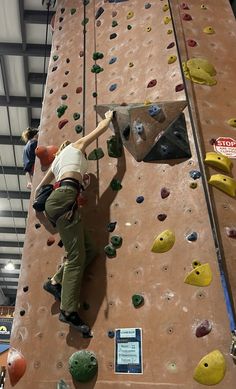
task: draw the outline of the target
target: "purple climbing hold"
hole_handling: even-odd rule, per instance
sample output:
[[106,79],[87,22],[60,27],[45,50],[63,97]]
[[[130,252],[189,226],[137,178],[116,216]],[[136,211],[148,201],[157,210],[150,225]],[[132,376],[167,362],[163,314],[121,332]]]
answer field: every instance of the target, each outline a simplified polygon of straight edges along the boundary
[[140,204],[144,201],[144,197],[143,196],[139,196],[136,198],[136,202],[139,204]]
[[144,5],[145,9],[149,9],[151,6],[151,4],[149,3],[145,3],[145,7]]
[[227,227],[225,228],[227,236],[231,238],[236,239],[236,228],[233,227],[229,228],[231,227]]
[[111,60],[110,58],[109,64],[112,64],[116,62],[117,58],[118,57],[111,57]]
[[163,187],[161,190],[161,195],[162,199],[163,199],[167,198],[170,194],[170,192],[167,188]]
[[191,178],[193,178],[195,180],[200,178],[201,176],[201,172],[197,170],[193,170],[189,172]]
[[191,21],[192,19],[191,15],[189,14],[184,14],[182,18],[183,20],[187,21]]
[[114,91],[117,87],[117,84],[112,84],[109,88],[110,91]]
[[105,8],[101,7],[97,10],[95,17],[96,20],[101,16],[104,11],[104,9]]
[[196,329],[196,337],[202,337],[210,333],[212,329],[212,325],[211,324],[208,320],[204,320]]
[[180,91],[184,90],[184,84],[179,84],[175,87],[175,91],[177,92],[181,92]]
[[173,48],[175,45],[174,41],[173,43],[172,41],[167,47],[167,49]]
[[159,221],[164,221],[167,217],[167,215],[165,214],[159,214],[157,217]]
[[116,38],[117,36],[117,34],[116,33],[112,33],[110,36],[110,38],[111,40]]

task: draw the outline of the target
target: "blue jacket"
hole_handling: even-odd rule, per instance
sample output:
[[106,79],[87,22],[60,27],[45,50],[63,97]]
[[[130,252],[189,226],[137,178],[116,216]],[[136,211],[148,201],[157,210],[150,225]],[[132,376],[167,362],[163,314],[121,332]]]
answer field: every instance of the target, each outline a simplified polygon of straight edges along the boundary
[[24,148],[23,155],[23,168],[25,172],[31,172],[34,165],[36,156],[35,155],[35,150],[37,147],[37,143],[38,143],[37,139],[32,139],[28,141]]

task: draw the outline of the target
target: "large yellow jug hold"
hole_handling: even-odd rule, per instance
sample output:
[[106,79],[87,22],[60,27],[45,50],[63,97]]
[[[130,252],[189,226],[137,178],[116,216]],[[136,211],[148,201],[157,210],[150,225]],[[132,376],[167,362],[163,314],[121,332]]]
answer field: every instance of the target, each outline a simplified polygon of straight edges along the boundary
[[226,369],[226,364],[225,359],[222,353],[218,350],[213,351],[202,358],[199,363],[195,369],[193,378],[199,383],[205,385],[215,385],[222,381],[224,377]]
[[201,58],[194,58],[182,63],[184,73],[187,79],[191,80],[196,83],[200,84],[204,84],[209,86],[213,86],[217,83],[216,79],[213,77],[216,75],[216,71],[214,67],[207,59]]
[[155,253],[163,253],[170,250],[173,246],[175,242],[175,236],[173,232],[169,230],[165,230],[155,238],[155,239],[152,246],[151,251]]
[[212,152],[207,152],[206,155],[206,157],[204,161],[207,165],[212,166],[216,168],[220,169],[230,174],[233,164],[231,160],[231,159],[224,155],[220,153]]
[[217,175],[212,175],[209,180],[208,183],[217,188],[221,190],[231,196],[234,197],[236,196],[236,181],[230,177],[220,174],[215,174]]
[[191,285],[204,287],[205,286],[209,286],[212,281],[212,272],[209,264],[208,263],[204,264],[199,263],[199,265],[197,261],[194,261],[192,265],[194,269],[185,277],[184,282]]

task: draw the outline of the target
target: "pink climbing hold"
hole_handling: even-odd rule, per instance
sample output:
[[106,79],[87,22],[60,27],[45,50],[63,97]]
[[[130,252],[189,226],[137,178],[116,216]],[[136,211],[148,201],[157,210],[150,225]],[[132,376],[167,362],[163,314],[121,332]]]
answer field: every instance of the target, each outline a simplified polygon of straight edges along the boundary
[[186,3],[182,3],[180,6],[180,8],[185,10],[189,10],[189,8],[187,4]]
[[175,87],[175,91],[177,92],[181,92],[180,91],[184,90],[184,84],[179,84]]
[[170,192],[167,188],[163,187],[161,190],[161,195],[162,199],[163,199],[167,198],[170,194]]
[[236,239],[236,228],[225,227],[227,228],[225,228],[227,236],[231,238]]
[[193,47],[197,46],[197,42],[195,40],[189,39],[187,41],[188,46]]
[[182,18],[183,20],[187,21],[191,21],[192,19],[191,15],[189,14],[184,14]]
[[68,120],[66,119],[61,119],[63,120],[59,121],[58,126],[59,129],[62,129],[68,122]]
[[22,377],[24,374],[26,370],[26,361],[23,355],[17,350],[13,348],[11,348],[8,353],[7,362],[7,367],[11,385],[15,386]]
[[210,333],[212,329],[212,325],[211,324],[208,320],[204,320],[196,329],[196,333],[195,333],[197,337],[202,337]]
[[76,93],[81,93],[82,91],[82,87],[77,87],[76,89]]
[[154,79],[152,80],[148,83],[147,88],[150,88],[156,86],[157,82],[157,81],[158,80]]

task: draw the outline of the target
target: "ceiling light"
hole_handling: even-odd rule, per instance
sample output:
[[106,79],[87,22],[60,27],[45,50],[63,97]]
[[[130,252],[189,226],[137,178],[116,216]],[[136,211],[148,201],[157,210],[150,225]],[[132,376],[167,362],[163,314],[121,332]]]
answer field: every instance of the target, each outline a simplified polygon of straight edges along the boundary
[[12,261],[9,261],[5,266],[4,268],[7,270],[14,270],[15,268],[15,266]]

